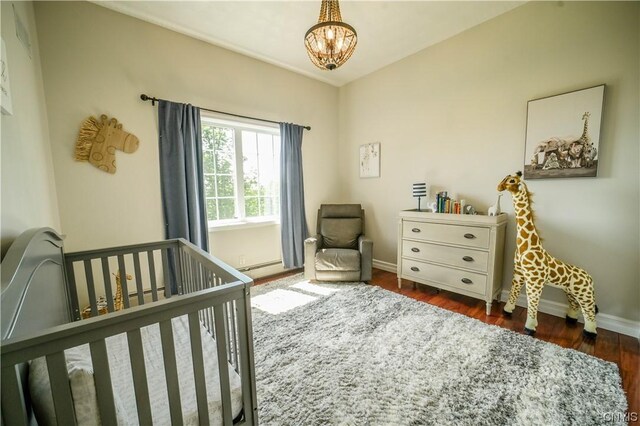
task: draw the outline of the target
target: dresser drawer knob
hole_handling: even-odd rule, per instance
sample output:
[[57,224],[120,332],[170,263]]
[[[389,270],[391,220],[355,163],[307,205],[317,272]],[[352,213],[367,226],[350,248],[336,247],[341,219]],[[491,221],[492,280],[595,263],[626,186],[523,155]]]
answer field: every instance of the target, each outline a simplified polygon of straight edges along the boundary
[[471,262],[474,261],[473,257],[469,256],[464,256],[462,259],[467,262]]
[[472,239],[476,238],[474,234],[468,233],[464,234],[464,236],[466,239]]
[[418,272],[419,270],[419,268],[414,266],[413,265],[410,269],[415,272]]
[[421,232],[422,231],[418,228],[412,228],[412,232],[417,233]]
[[411,251],[415,253],[421,252],[420,251],[420,249],[415,247],[411,248]]
[[471,280],[467,278],[462,278],[462,280],[461,281],[466,284],[472,284],[472,280]]

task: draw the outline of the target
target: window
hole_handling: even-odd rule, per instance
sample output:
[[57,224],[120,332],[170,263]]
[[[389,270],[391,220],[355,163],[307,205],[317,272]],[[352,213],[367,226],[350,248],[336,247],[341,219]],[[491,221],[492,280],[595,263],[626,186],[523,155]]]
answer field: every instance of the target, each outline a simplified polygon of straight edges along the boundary
[[279,220],[279,212],[280,139],[279,129],[202,117],[202,134],[206,208],[210,227],[247,223]]

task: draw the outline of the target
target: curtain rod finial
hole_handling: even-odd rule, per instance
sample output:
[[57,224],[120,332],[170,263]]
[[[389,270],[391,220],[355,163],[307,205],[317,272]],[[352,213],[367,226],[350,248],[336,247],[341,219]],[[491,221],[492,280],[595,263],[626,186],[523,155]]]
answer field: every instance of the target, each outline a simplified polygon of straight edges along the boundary
[[149,96],[145,94],[141,94],[140,97],[141,100],[145,101],[149,101],[149,99],[152,103],[152,106],[155,106],[155,103],[157,99],[153,97],[149,97]]

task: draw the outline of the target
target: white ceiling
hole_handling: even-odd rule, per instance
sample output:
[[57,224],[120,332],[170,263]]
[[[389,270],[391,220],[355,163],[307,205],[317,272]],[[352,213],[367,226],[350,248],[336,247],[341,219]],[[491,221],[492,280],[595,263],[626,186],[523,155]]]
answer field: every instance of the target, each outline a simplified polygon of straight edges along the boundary
[[358,34],[358,43],[355,52],[346,64],[336,70],[328,71],[318,69],[308,59],[303,42],[306,30],[317,22],[321,0],[289,1],[95,1],[100,5],[211,43],[288,69],[337,86],[343,85],[521,5],[525,1],[340,1],[342,20],[353,26]]

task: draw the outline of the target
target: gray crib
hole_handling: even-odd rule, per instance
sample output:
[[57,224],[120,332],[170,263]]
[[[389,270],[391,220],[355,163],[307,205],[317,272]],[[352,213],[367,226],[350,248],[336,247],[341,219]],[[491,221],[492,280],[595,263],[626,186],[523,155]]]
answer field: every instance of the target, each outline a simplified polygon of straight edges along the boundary
[[[51,390],[48,394],[57,424],[65,425],[82,424],[73,381],[70,377],[69,351],[85,347],[91,369],[88,375],[95,385],[95,412],[103,424],[175,424],[257,424],[257,408],[253,356],[250,296],[252,280],[183,239],[64,254],[62,238],[53,229],[41,228],[27,231],[15,240],[2,262],[1,325],[2,425],[33,424],[35,404],[29,390],[35,379],[29,380],[30,365],[35,375],[34,360],[41,360]],[[126,372],[130,377],[115,377],[114,371]],[[119,305],[117,282],[121,285],[121,311]],[[119,387],[121,382],[132,383],[131,389]],[[159,348],[149,347],[153,335]],[[118,344],[125,355],[113,353]],[[160,353],[157,361],[149,354]],[[81,311],[90,316],[82,320]],[[183,332],[175,332],[181,323]],[[115,366],[117,358],[124,366]],[[158,364],[162,371],[153,373]]]

